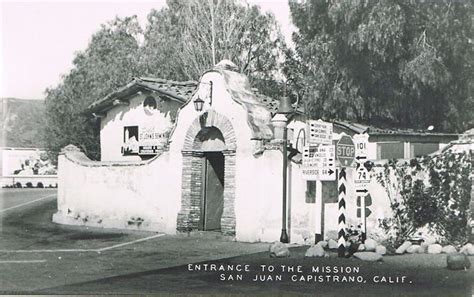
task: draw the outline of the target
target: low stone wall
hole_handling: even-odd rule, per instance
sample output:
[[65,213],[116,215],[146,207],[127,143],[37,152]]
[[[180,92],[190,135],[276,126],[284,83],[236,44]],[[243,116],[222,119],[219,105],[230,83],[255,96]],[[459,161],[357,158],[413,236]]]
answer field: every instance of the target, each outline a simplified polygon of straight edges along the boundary
[[169,154],[166,152],[159,156],[146,162],[96,162],[89,160],[82,152],[70,147],[61,154],[58,161],[59,169],[58,211],[53,217],[53,222],[65,224],[95,226],[108,228],[131,229],[157,231],[172,234],[176,232],[176,215],[180,206],[178,198],[180,194],[177,184],[181,180],[175,176],[173,168],[169,166],[168,160]]
[[26,176],[20,175],[11,175],[9,176],[4,176],[0,177],[0,181],[1,187],[12,187],[23,188],[28,187],[28,183],[31,183],[32,187],[57,187],[57,175],[30,175]]

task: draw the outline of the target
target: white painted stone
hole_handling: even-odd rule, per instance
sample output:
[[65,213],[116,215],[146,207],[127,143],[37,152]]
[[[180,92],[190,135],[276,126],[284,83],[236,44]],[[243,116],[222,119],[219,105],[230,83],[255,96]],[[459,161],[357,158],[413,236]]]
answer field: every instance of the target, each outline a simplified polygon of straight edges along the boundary
[[316,244],[322,247],[323,248],[327,248],[328,246],[328,242],[326,241],[320,241]]
[[368,238],[367,238],[364,243],[366,250],[367,251],[375,251],[377,244],[377,243],[374,239]]
[[376,253],[381,255],[385,255],[387,252],[386,247],[382,245],[377,245],[376,249],[375,250]]
[[470,244],[472,243],[468,243],[462,247],[460,251],[460,253],[462,253],[466,255],[474,255],[474,245]]
[[450,254],[452,253],[456,253],[457,251],[455,247],[451,245],[447,245],[442,248],[442,253]]
[[288,257],[290,256],[290,253],[288,247],[283,243],[279,242],[275,242],[271,245],[270,246],[269,250],[270,254],[270,257],[275,257],[279,258]]
[[337,249],[338,247],[338,245],[336,241],[332,239],[329,239],[328,242],[328,248],[331,249]]
[[438,244],[433,244],[429,245],[427,250],[428,254],[440,254],[442,250],[442,246]]
[[406,253],[412,254],[417,253],[419,253],[420,247],[419,245],[412,245],[410,246],[406,249]]
[[353,256],[358,259],[365,261],[378,261],[382,260],[383,256],[379,254],[374,252],[355,252]]
[[420,254],[425,253],[427,253],[427,251],[429,244],[428,244],[424,242],[422,243],[421,243],[419,251]]
[[317,244],[313,246],[309,247],[305,254],[305,257],[323,257],[325,256],[325,252],[322,246],[318,244]]
[[358,247],[358,251],[365,251],[366,249],[365,245],[364,244],[360,244]]
[[406,252],[407,248],[411,246],[412,244],[411,242],[407,241],[405,242],[401,245],[401,246],[396,249],[395,253],[398,254],[404,254]]

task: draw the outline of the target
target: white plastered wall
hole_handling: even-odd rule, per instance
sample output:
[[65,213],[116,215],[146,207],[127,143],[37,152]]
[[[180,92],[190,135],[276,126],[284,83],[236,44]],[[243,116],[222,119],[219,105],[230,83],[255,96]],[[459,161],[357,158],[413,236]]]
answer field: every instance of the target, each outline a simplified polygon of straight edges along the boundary
[[[107,112],[105,117],[101,119],[100,141],[101,145],[101,157],[102,161],[139,161],[142,159],[137,155],[132,155],[124,156],[121,151],[124,141],[124,126],[130,126],[148,127],[154,126],[159,128],[158,131],[163,132],[171,129],[173,124],[171,121],[171,115],[156,111],[151,114],[146,114],[144,110],[143,103],[144,99],[150,94],[145,95],[140,93],[135,95],[129,100],[129,104],[116,106]],[[181,103],[169,100],[158,104],[164,104],[172,106],[177,109]],[[151,94],[158,102],[160,100],[158,94]]]

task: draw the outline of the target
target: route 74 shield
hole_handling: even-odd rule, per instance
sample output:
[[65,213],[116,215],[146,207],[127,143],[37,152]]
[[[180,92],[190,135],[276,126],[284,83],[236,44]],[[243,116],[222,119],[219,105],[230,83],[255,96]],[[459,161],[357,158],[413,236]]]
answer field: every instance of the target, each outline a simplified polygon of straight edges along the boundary
[[363,187],[365,184],[365,186],[369,184],[371,180],[370,174],[366,167],[362,164],[361,163],[357,163],[354,180],[356,187]]

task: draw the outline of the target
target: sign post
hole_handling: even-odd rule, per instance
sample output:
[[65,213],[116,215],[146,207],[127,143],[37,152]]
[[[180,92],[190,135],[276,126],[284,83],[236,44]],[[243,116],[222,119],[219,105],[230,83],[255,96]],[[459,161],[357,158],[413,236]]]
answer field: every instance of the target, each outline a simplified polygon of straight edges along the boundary
[[346,167],[351,166],[354,160],[355,153],[355,149],[354,144],[350,136],[343,134],[341,138],[337,143],[336,148],[337,158],[339,162],[341,167],[338,178],[338,208],[339,212],[338,221],[339,226],[338,239],[338,257],[344,257],[345,255],[346,234],[345,233],[346,223],[345,216],[346,202],[345,204],[346,192],[346,184],[347,180],[346,175]]
[[354,136],[355,148],[356,170],[354,179],[354,183],[356,188],[357,200],[357,206],[360,207],[360,211],[357,212],[357,216],[361,218],[362,236],[362,242],[365,242],[367,235],[367,230],[366,219],[372,212],[366,207],[371,205],[371,200],[369,204],[367,199],[371,199],[368,194],[368,185],[370,182],[370,174],[368,170],[364,165],[367,159],[368,151],[368,142],[369,134],[358,134]]

